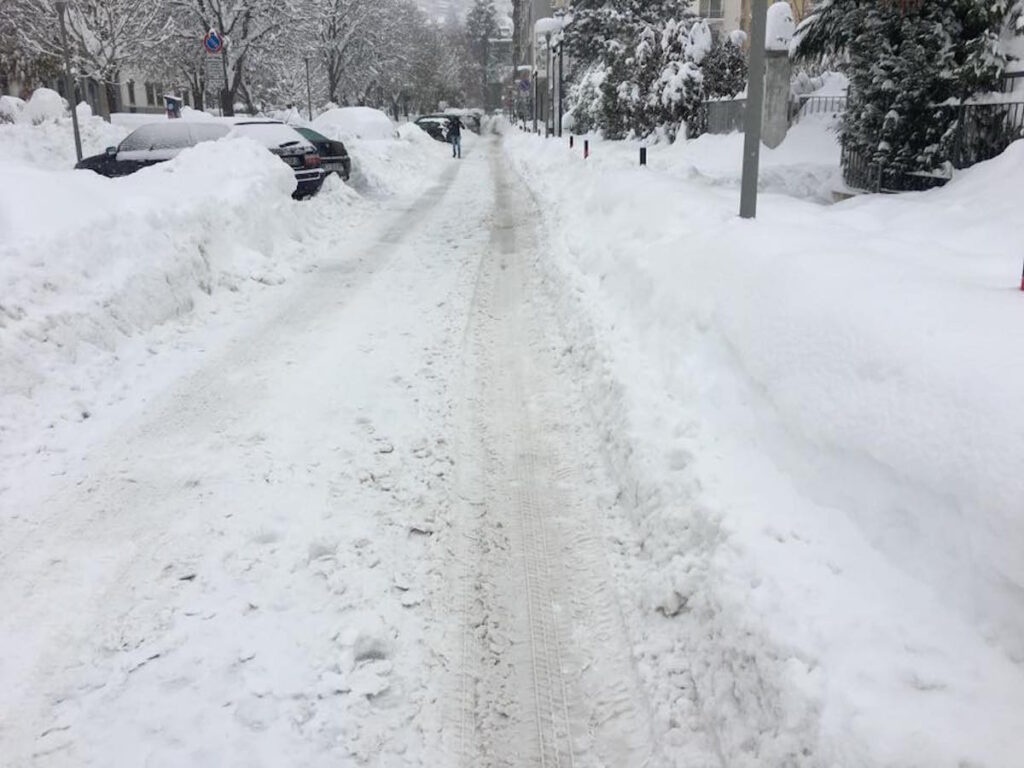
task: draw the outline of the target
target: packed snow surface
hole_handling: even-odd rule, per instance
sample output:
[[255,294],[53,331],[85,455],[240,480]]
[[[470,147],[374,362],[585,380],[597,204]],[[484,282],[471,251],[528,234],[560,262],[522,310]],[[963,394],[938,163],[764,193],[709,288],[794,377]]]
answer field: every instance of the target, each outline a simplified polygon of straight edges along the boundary
[[[1018,189],[1024,178],[1024,141],[932,192],[824,204],[839,161],[830,115],[801,121],[777,150],[763,151],[758,219],[737,219],[741,135],[648,146],[648,167],[637,167],[638,143],[591,140],[591,158],[555,139],[464,135],[464,160],[411,124],[361,138],[329,119],[317,130],[345,141],[355,164],[350,186],[332,177],[313,201],[292,201],[293,172],[253,140],[229,138],[187,149],[173,160],[118,180],[76,171],[66,106],[35,123],[16,100],[4,100],[0,139],[0,752],[5,766],[268,765],[431,766],[520,763],[633,766],[1017,768],[1024,749],[1024,421]],[[83,135],[94,152],[126,129],[83,116]]]
[[[897,197],[865,197],[827,208],[781,194],[761,194],[756,221],[739,220],[737,180],[679,179],[675,162],[659,163],[656,147],[649,168],[627,167],[607,143],[597,143],[588,161],[562,143],[516,134],[507,139],[508,152],[545,210],[555,294],[593,403],[643,553],[620,560],[627,603],[637,600],[634,642],[640,669],[652,691],[664,738],[683,764],[776,765],[1014,766],[1024,749],[1024,506],[1024,408],[1024,362],[1012,350],[1024,349],[1017,188],[1024,180],[1024,142],[1016,142],[1000,158],[963,173],[943,190]],[[705,752],[699,754],[697,732],[708,736]]]
[[[389,262],[378,245],[387,228],[386,202],[364,198],[332,176],[311,202],[293,202],[294,175],[280,160],[249,139],[227,139],[190,148],[172,160],[121,179],[107,179],[25,151],[0,163],[0,416],[0,682],[0,752],[3,765],[260,765],[369,764],[383,753],[415,760],[429,721],[412,728],[429,660],[422,642],[422,566],[409,556],[437,503],[447,458],[431,427],[444,409],[444,394],[417,388],[429,405],[407,396],[410,385],[373,361],[364,331],[379,333],[381,359],[404,361],[408,383],[420,368],[444,369],[447,321],[443,311],[424,323],[424,309],[441,306],[462,272],[407,254],[426,274],[374,275]],[[381,190],[401,187],[409,171],[437,180],[446,148],[422,145],[403,168],[373,168]],[[348,303],[358,286],[374,280],[398,301],[399,313],[371,291]],[[42,137],[71,129],[59,120],[33,128]]]

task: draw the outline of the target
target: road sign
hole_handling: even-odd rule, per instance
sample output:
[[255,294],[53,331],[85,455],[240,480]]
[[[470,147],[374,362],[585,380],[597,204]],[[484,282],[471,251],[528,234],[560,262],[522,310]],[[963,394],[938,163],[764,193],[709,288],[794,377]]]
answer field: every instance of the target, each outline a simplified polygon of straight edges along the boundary
[[203,38],[204,49],[211,54],[216,54],[221,52],[224,44],[223,39],[215,29],[210,29]]

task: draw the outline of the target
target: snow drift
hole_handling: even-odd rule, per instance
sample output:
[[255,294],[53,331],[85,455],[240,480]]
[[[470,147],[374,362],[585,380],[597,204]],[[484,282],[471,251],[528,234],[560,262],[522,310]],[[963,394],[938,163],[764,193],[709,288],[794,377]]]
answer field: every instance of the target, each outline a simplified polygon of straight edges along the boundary
[[316,130],[340,139],[387,140],[395,137],[395,127],[390,118],[382,111],[368,107],[343,107],[328,110],[315,118],[311,125]]
[[[1015,188],[1024,180],[1024,141],[934,193],[858,199],[828,209],[780,195],[762,195],[756,222],[738,220],[736,188],[610,162],[584,162],[556,143],[519,135],[508,140],[511,157],[543,204],[551,236],[551,284],[608,447],[641,554],[621,567],[643,595],[635,607],[637,662],[653,692],[667,747],[697,764],[716,755],[731,765],[1014,765],[1024,745],[1019,726],[1024,710],[1024,474],[1023,360],[1012,351],[1024,348]],[[694,733],[707,738],[701,754]]]
[[[65,102],[56,92],[41,88],[35,91],[28,103],[12,97],[4,97],[0,104],[0,163],[16,163],[53,169],[72,168],[76,161],[73,127]],[[128,132],[124,128],[111,124],[89,113],[86,104],[78,107],[83,154],[87,156],[104,151],[106,147],[118,144]]]

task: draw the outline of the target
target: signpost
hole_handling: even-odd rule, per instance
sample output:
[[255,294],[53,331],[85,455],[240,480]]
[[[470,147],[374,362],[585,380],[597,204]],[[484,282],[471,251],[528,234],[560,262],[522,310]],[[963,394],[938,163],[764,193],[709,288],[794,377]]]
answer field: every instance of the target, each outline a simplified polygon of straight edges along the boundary
[[214,29],[210,29],[203,38],[203,47],[207,54],[206,67],[205,67],[207,83],[211,85],[216,84],[220,85],[221,116],[231,112],[229,100],[230,96],[224,38]]
[[218,54],[222,52],[223,48],[223,40],[215,29],[210,29],[203,38],[203,44],[205,49],[208,54]]
[[67,2],[59,1],[55,4],[59,19],[59,23],[65,69],[65,86],[68,102],[70,106],[77,160],[81,161],[83,157],[80,130],[77,112],[75,81],[72,76],[71,64],[64,15],[67,8]]

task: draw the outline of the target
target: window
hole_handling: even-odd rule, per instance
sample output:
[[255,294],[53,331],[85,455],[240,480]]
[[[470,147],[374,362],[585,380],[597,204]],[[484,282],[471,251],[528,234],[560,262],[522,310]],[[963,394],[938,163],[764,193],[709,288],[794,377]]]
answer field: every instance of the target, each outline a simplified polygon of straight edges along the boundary
[[152,106],[156,104],[155,91],[154,87],[152,83],[147,82],[145,85],[146,95],[146,101],[148,105]]
[[699,12],[700,16],[710,19],[721,19],[724,17],[723,0],[700,0],[699,5]]
[[136,95],[135,80],[129,80],[127,86],[128,87],[129,103],[133,105],[137,104]]

